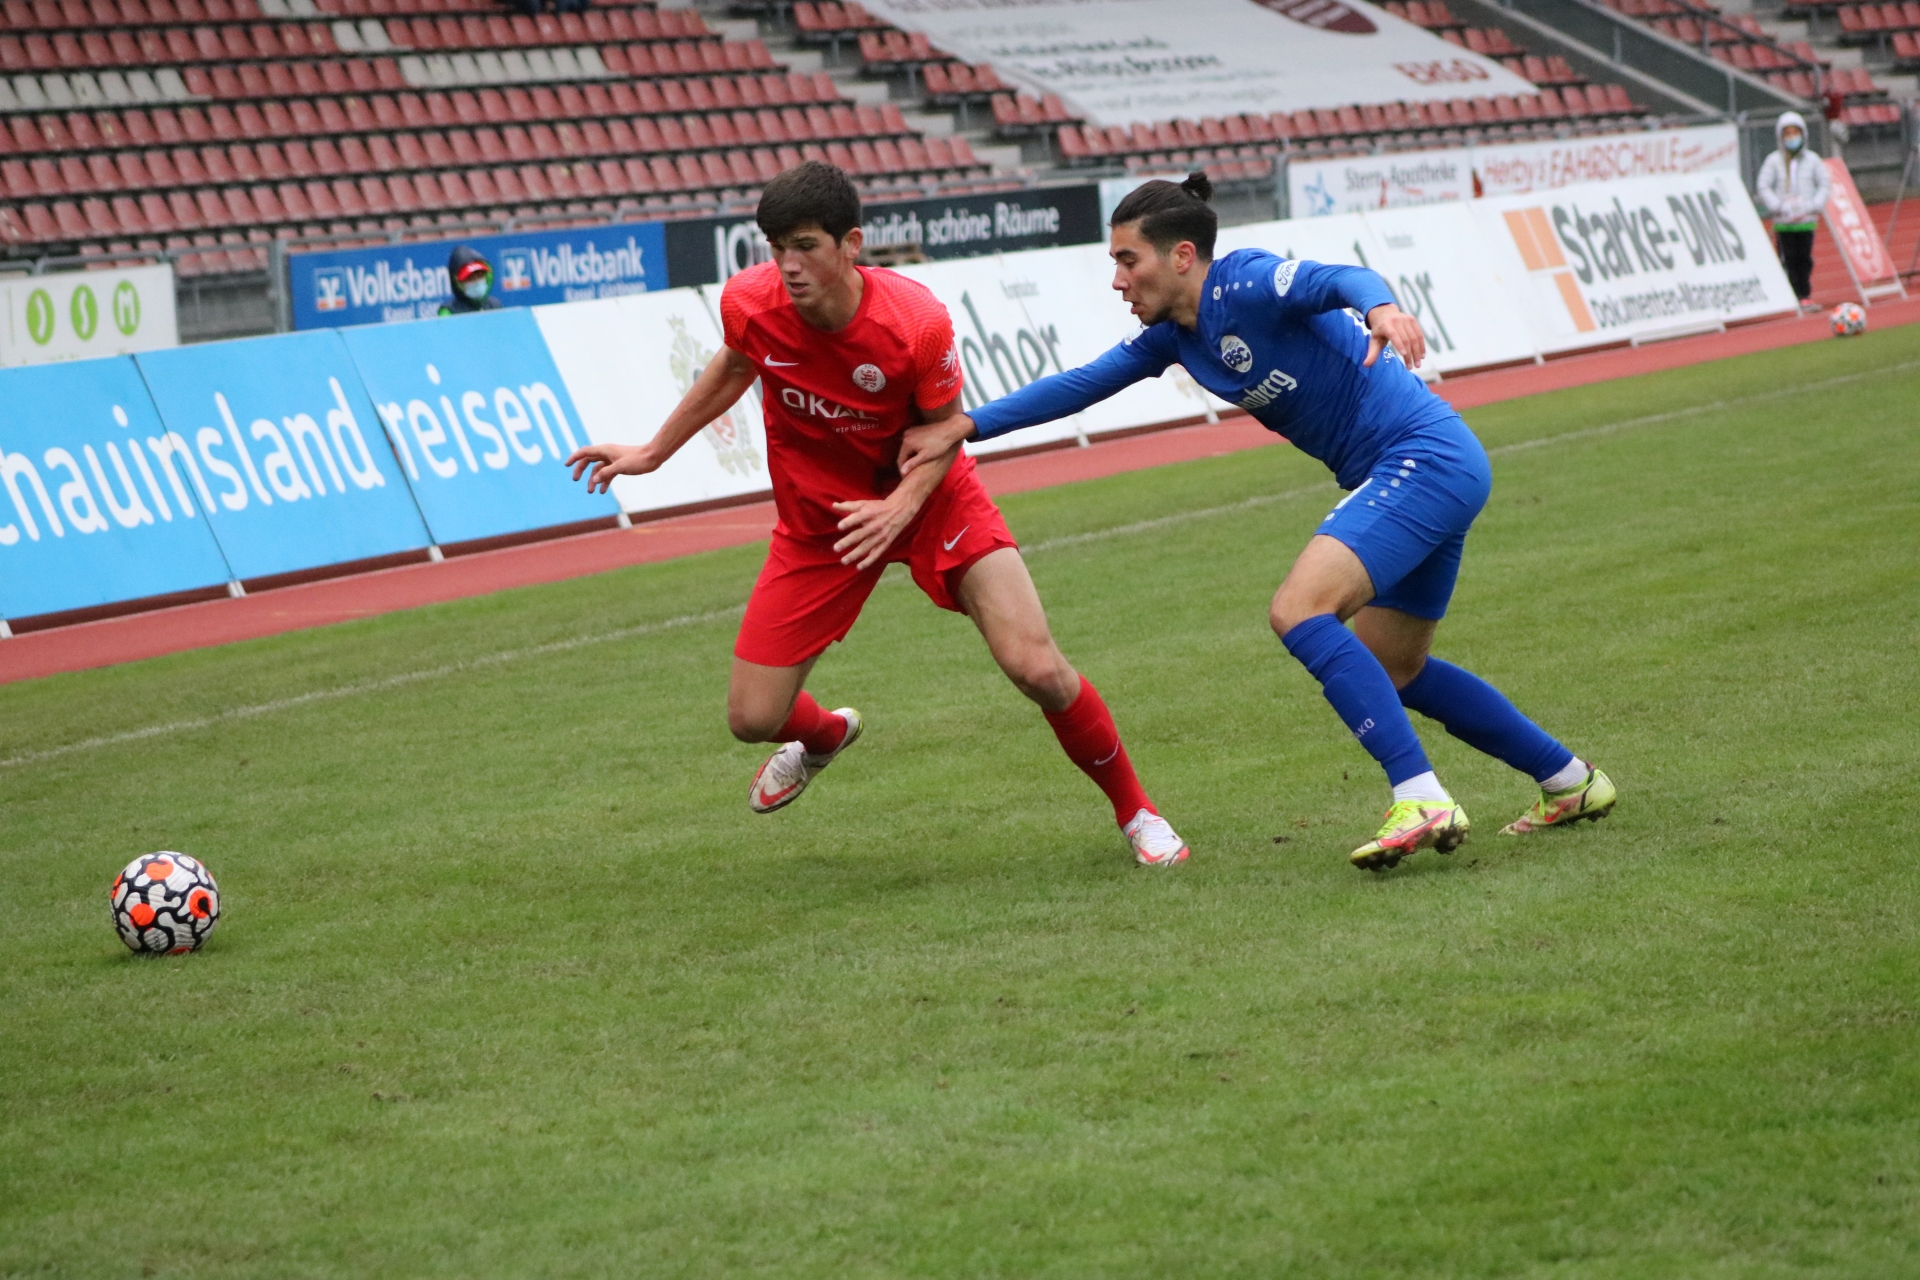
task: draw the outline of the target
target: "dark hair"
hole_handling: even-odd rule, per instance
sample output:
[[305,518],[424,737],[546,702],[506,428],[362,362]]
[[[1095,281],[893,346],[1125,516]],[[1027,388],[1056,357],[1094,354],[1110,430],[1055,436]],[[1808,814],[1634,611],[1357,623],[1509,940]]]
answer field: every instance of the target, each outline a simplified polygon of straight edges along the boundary
[[1180,242],[1192,242],[1200,259],[1212,260],[1218,228],[1218,215],[1209,204],[1214,188],[1205,174],[1195,172],[1180,183],[1158,180],[1146,182],[1123,198],[1109,220],[1112,227],[1139,221],[1140,235],[1164,255]]
[[829,163],[808,160],[777,175],[764,186],[755,217],[761,232],[770,240],[785,236],[809,224],[818,226],[838,243],[852,228],[861,224],[861,201],[853,183],[841,169]]

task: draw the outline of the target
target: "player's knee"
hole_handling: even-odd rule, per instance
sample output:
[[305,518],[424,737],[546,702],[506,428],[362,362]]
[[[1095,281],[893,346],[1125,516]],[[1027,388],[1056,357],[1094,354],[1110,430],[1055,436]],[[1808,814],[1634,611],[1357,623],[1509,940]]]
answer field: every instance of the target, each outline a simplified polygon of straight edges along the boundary
[[1056,647],[1049,641],[1024,645],[1003,657],[1000,665],[1007,676],[1024,695],[1037,702],[1048,704],[1058,702],[1070,683],[1077,691],[1077,676]]
[[750,743],[766,742],[773,739],[784,722],[784,716],[776,718],[768,708],[738,707],[730,705],[728,709],[728,725],[730,733],[739,741]]

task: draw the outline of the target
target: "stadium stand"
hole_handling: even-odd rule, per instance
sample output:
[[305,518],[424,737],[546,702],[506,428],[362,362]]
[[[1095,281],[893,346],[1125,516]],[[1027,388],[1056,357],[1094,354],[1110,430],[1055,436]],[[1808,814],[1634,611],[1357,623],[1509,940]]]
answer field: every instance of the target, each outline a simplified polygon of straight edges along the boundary
[[1057,96],[1037,97],[1004,84],[989,66],[972,66],[946,56],[923,35],[891,28],[854,2],[799,0],[793,9],[800,38],[823,44],[851,37],[857,41],[863,70],[869,76],[918,82],[927,105],[962,109],[986,101],[996,137],[1014,142],[1036,139],[1051,143],[1051,157],[1069,168],[1123,166],[1132,170],[1201,166],[1220,184],[1270,179],[1275,157],[1284,152],[1331,153],[1457,144],[1470,133],[1486,140],[1596,131],[1645,114],[1620,84],[1590,84],[1559,56],[1535,57],[1498,29],[1473,29],[1457,19],[1442,0],[1387,0],[1383,7],[1468,49],[1498,58],[1540,88],[1538,94],[1457,99],[1437,104],[1348,105],[1273,115],[1245,115],[1099,128],[1075,117]]
[[[1771,81],[1795,95],[1821,104],[1828,119],[1856,130],[1900,129],[1903,109],[1891,98],[1896,86],[1884,82],[1864,65],[1840,65],[1836,56],[1844,46],[1859,46],[1891,55],[1890,71],[1920,69],[1920,3],[1859,4],[1786,2],[1781,16],[1799,23],[1766,22],[1754,12],[1730,12],[1704,0],[1603,0],[1607,7],[1682,42],[1699,47],[1711,57]],[[1811,25],[1830,18],[1835,28],[1822,40]]]
[[645,4],[598,5],[583,12],[529,17],[462,0],[5,0],[0,46],[0,239],[15,253],[109,254],[145,249],[205,249],[179,260],[182,275],[260,269],[273,236],[378,233],[474,218],[597,221],[618,210],[665,213],[747,196],[770,176],[807,157],[830,160],[858,175],[874,194],[987,176],[967,139],[920,135],[893,106],[852,103],[826,73],[796,74],[775,61],[762,41],[725,39],[695,10],[656,10]]

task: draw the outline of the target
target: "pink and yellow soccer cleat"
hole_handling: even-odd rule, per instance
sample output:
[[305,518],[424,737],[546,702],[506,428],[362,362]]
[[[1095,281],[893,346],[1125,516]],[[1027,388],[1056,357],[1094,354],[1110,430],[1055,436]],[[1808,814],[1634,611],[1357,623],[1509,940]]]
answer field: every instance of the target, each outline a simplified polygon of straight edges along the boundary
[[766,760],[754,777],[749,794],[750,807],[756,813],[770,813],[794,802],[812,779],[858,739],[864,725],[859,713],[851,708],[838,708],[835,713],[846,719],[847,729],[838,747],[826,755],[811,755],[799,741],[785,743]]
[[1526,834],[1554,826],[1565,826],[1584,820],[1595,821],[1606,816],[1617,802],[1617,789],[1602,771],[1590,768],[1585,779],[1570,789],[1552,793],[1542,792],[1541,798],[1517,819],[1502,830],[1502,834],[1515,835]]
[[1397,865],[1403,858],[1430,847],[1443,854],[1451,853],[1469,838],[1470,823],[1462,807],[1454,801],[1407,800],[1394,802],[1385,815],[1385,823],[1370,842],[1353,851],[1349,859],[1358,868],[1382,872]]

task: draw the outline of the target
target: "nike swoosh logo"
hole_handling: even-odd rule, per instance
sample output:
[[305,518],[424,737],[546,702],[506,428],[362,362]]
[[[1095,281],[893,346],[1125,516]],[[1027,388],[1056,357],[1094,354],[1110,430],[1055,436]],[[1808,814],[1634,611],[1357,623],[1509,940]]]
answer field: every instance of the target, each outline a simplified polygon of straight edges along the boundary
[[965,527],[951,540],[943,543],[943,549],[951,551],[970,528],[970,525]]
[[1116,746],[1108,756],[1103,759],[1093,762],[1093,767],[1102,767],[1116,758],[1121,748],[1121,744],[1116,741]]
[[776,361],[770,355],[763,358],[765,364],[769,367],[795,367],[799,362],[788,362]]

